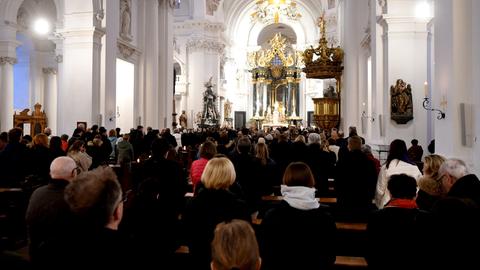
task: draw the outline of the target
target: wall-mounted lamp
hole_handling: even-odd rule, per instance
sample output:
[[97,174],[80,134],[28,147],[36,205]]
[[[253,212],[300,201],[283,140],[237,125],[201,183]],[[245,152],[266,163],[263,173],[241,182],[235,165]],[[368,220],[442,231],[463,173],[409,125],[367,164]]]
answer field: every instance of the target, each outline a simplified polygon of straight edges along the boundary
[[375,117],[372,115],[373,116],[366,115],[368,114],[364,111],[363,110],[361,117],[365,119],[371,119],[371,122],[374,122],[375,121]]
[[434,111],[438,113],[437,118],[439,120],[444,119],[445,117],[445,113],[439,109],[432,108],[432,105],[431,100],[428,96],[428,84],[426,81],[424,85],[425,87],[425,95],[423,103],[423,108],[430,111]]
[[375,120],[375,118],[373,114],[370,116],[366,113],[365,109],[366,103],[364,102],[363,101],[362,105],[364,109],[361,116],[362,119],[371,119],[371,122],[374,122]]

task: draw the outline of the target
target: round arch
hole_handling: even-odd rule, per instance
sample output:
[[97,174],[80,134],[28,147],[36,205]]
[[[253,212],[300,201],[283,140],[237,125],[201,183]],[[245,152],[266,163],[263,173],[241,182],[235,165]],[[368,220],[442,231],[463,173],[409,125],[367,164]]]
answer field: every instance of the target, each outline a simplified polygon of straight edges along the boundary
[[[264,27],[269,26],[259,22],[251,23],[250,14],[254,11],[255,1],[224,1],[225,15],[226,21],[225,19],[226,32],[231,45],[241,47],[249,47],[256,46],[258,36]],[[297,36],[297,44],[301,47],[314,43],[318,38],[318,33],[316,25],[316,19],[322,11],[322,9],[320,1],[310,0],[297,0],[297,7],[302,16],[301,20],[295,21],[287,20],[280,18],[280,23],[287,25],[292,28]]]

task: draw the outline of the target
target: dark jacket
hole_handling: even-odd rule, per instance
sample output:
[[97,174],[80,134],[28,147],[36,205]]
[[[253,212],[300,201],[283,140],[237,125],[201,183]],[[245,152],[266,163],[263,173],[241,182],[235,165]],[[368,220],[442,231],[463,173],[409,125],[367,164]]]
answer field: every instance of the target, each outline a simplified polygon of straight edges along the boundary
[[286,201],[282,201],[278,206],[268,211],[262,221],[261,228],[260,244],[263,269],[326,269],[333,265],[335,261],[335,249],[336,227],[334,220],[327,210],[327,207],[321,206],[319,208],[310,210],[301,210],[291,207]]
[[450,197],[462,198],[471,200],[477,204],[477,206],[480,206],[480,181],[475,174],[469,174],[457,180],[451,188],[447,195]]
[[234,219],[242,219],[247,221],[251,220],[248,212],[246,203],[229,191],[225,190],[215,190],[203,188],[198,192],[200,193],[187,204],[183,217],[189,249],[196,269],[210,269],[211,253],[211,249],[210,244],[213,239],[214,230],[217,224],[224,221],[228,221]]
[[409,209],[397,207],[387,207],[371,214],[367,225],[368,241],[368,250],[366,258],[371,269],[408,269],[423,266],[426,253],[431,251],[424,248],[425,234],[427,230],[429,217],[428,213],[418,209]]
[[61,235],[66,231],[72,220],[71,213],[69,207],[64,199],[64,190],[69,182],[65,180],[58,179],[54,179],[47,185],[39,188],[34,191],[31,197],[26,214],[26,220],[30,244],[29,251],[32,262],[35,263],[38,250],[47,242]]
[[4,150],[0,152],[0,187],[19,187],[25,178],[29,170],[25,170],[28,156],[28,151],[27,147],[23,144],[19,143],[8,143]]
[[342,159],[338,161],[336,168],[335,189],[337,196],[339,207],[350,209],[372,209],[372,200],[374,197],[377,179],[376,169],[374,164],[364,153],[359,150],[347,152]]

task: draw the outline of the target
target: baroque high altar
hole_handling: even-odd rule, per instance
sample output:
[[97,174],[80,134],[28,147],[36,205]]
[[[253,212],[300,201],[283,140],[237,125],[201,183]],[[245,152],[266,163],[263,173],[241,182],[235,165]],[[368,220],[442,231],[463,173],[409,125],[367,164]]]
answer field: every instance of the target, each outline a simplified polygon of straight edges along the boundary
[[302,69],[302,52],[294,50],[286,38],[278,32],[269,42],[269,48],[256,51],[248,54],[248,61],[252,75],[253,93],[253,119],[262,124],[262,127],[288,126],[289,122],[295,123],[300,120],[299,105],[299,88]]

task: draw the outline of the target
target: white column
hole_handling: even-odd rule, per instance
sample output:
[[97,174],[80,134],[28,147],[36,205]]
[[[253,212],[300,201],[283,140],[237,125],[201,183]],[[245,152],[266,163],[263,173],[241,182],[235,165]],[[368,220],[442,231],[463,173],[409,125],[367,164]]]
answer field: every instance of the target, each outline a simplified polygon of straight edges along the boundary
[[159,77],[159,93],[158,100],[159,112],[158,116],[159,126],[164,128],[171,127],[172,122],[173,104],[173,47],[173,6],[171,6],[170,1],[161,1],[159,7],[159,19],[158,23],[159,41]]
[[13,66],[16,62],[16,58],[10,57],[0,57],[0,131],[7,131],[13,127],[13,120],[14,108],[13,104],[14,96],[14,80]]
[[143,123],[154,128],[159,128],[158,116],[159,106],[158,102],[159,74],[158,65],[159,67],[159,49],[158,42],[159,28],[158,30],[159,5],[158,1],[145,1],[145,23],[144,46],[143,62],[144,64],[144,101],[145,106]]
[[10,24],[6,24],[7,20],[3,21],[0,21],[0,132],[7,131],[13,127],[14,101],[14,78],[13,65],[17,62],[16,55],[16,48],[21,44],[16,41],[16,28]]
[[58,135],[57,130],[57,70],[53,68],[44,68],[42,69],[44,76],[44,91],[43,95],[44,99],[44,110],[47,116],[47,124],[51,129],[53,135]]

